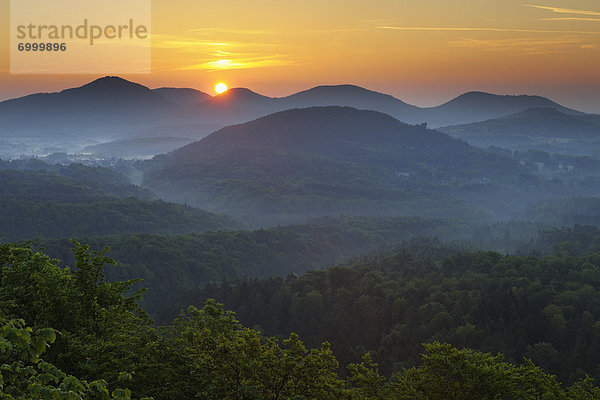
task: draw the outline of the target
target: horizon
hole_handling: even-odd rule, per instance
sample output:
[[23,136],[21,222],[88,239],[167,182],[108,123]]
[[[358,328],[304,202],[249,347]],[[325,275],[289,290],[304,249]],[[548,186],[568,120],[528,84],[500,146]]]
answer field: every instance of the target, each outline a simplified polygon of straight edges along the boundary
[[117,78],[144,86],[151,90],[164,88],[183,89],[193,89],[213,97],[219,96],[233,90],[240,89],[250,90],[251,92],[274,99],[283,98],[321,87],[353,86],[362,89],[380,94],[391,96],[410,105],[416,106],[420,108],[424,108],[440,106],[466,94],[473,93],[482,93],[501,96],[538,96],[546,98],[568,108],[592,114],[600,114],[600,110],[596,113],[570,106],[550,97],[532,93],[497,93],[479,90],[471,90],[457,94],[438,103],[417,104],[403,98],[390,93],[383,92],[359,85],[351,83],[329,84],[320,84],[281,95],[273,96],[253,89],[248,87],[230,87],[223,93],[213,93],[209,90],[203,90],[191,87],[173,86],[163,86],[151,87],[135,80],[125,78],[118,75],[106,75],[94,78],[79,85],[59,88],[60,89],[44,92],[37,92],[35,91],[15,97],[2,98],[0,93],[0,103],[8,100],[12,100],[37,94],[48,94],[59,93],[64,90],[81,87],[99,80],[107,78]]
[[[422,108],[441,104],[466,92],[479,91],[504,95],[537,95],[549,98],[565,106],[587,112],[600,114],[600,48],[598,44],[600,13],[597,2],[589,0],[573,0],[567,5],[555,0],[529,2],[513,0],[473,4],[465,0],[450,3],[439,0],[428,2],[379,0],[368,7],[335,0],[325,5],[315,2],[272,4],[266,0],[251,3],[213,4],[188,0],[153,0],[152,5],[152,73],[145,75],[111,73],[152,88],[165,87],[188,87],[212,94],[215,83],[224,82],[230,87],[245,87],[270,97],[279,97],[321,85],[352,84],[390,95]],[[77,75],[21,75],[9,73],[9,0],[0,0],[0,15],[4,17],[0,36],[0,84],[0,100],[80,86],[96,78],[99,74]]]

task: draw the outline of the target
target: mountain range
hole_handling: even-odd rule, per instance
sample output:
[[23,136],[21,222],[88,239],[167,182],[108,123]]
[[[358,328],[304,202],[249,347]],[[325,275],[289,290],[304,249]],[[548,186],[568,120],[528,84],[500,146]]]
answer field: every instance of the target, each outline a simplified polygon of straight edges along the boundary
[[[285,97],[276,98],[261,95],[245,88],[233,88],[222,94],[213,96],[191,88],[163,88],[153,89],[116,77],[103,77],[82,86],[55,93],[41,93],[0,102],[0,117],[3,123],[0,129],[0,139],[31,138],[41,150],[50,147],[75,152],[87,146],[135,138],[140,149],[146,146],[143,137],[173,137],[197,140],[224,126],[246,122],[273,113],[290,109],[317,106],[345,106],[382,112],[409,124],[427,123],[432,127],[461,124],[487,120],[534,108],[553,108],[570,115],[584,114],[562,106],[548,99],[537,96],[502,96],[478,92],[467,93],[436,107],[420,108],[388,95],[351,85],[320,86]],[[163,147],[156,147],[156,140],[148,140],[152,151],[167,152],[182,141],[163,141]]]

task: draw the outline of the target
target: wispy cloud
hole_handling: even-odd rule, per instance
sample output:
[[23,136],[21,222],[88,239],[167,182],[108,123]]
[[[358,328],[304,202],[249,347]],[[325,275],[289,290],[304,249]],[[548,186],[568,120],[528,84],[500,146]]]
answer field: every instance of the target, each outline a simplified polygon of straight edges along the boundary
[[582,34],[600,34],[600,31],[587,31],[565,30],[548,30],[528,29],[506,28],[482,27],[415,27],[393,26],[379,26],[378,29],[383,29],[405,31],[464,31],[497,32],[533,33],[559,33]]
[[195,51],[199,48],[204,48],[249,47],[259,48],[260,47],[271,47],[276,45],[271,43],[251,42],[227,41],[219,41],[199,39],[194,37],[153,34],[152,39],[152,47],[170,49],[179,49],[187,51]]
[[275,51],[279,44],[254,41],[222,41],[206,40],[201,37],[203,32],[208,32],[208,30],[200,29],[187,31],[187,35],[180,36],[170,35],[153,35],[153,47],[165,50],[172,54],[171,59],[179,57],[182,62],[172,68],[176,70],[198,70],[213,71],[235,69],[245,69],[277,66],[291,64],[287,56]]
[[188,30],[188,32],[193,33],[205,33],[209,34],[218,33],[226,33],[248,35],[255,35],[272,34],[276,32],[265,30],[252,30],[236,29],[232,29],[213,27],[205,27],[203,28],[196,28]]
[[594,48],[589,46],[589,42],[583,41],[579,38],[567,37],[565,38],[539,39],[533,38],[489,39],[484,39],[464,38],[448,42],[448,45],[455,47],[470,48],[480,48],[489,51],[508,51],[513,52],[517,51],[527,55],[533,55],[557,53],[564,53],[568,51],[574,51],[581,48]]
[[577,15],[581,15],[600,16],[600,12],[598,11],[581,10],[564,8],[555,7],[529,4],[523,4],[523,6],[535,8],[554,12],[555,13],[573,14]]
[[197,64],[188,65],[177,68],[179,70],[201,70],[214,71],[221,70],[244,69],[279,66],[292,64],[292,62],[287,60],[269,57],[259,57],[256,58],[221,59]]
[[326,34],[331,33],[343,33],[362,32],[367,31],[371,28],[334,28],[334,29],[312,30],[308,30],[304,32],[309,33]]
[[541,20],[548,21],[589,21],[600,22],[600,18],[596,18],[576,17],[555,17],[553,18],[541,18]]
[[449,42],[450,45],[461,47],[495,47],[501,49],[525,48],[529,49],[538,48],[541,46],[554,46],[552,47],[571,45],[575,45],[579,46],[580,41],[575,39],[549,40],[540,40],[524,38],[522,39],[499,39],[487,40],[467,38],[465,38],[458,40]]

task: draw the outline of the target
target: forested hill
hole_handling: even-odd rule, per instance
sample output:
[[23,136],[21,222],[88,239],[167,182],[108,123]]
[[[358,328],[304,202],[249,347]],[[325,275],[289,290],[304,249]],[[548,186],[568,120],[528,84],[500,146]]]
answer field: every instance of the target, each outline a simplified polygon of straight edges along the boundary
[[[461,168],[468,174],[474,170],[492,175],[517,169],[516,164],[494,154],[486,153],[435,130],[428,130],[425,125],[408,125],[382,113],[343,107],[312,107],[281,112],[246,123],[225,128],[198,142],[188,145],[169,154],[168,161],[174,164],[196,162],[200,159],[218,159],[228,154],[235,153],[242,157],[241,163],[253,157],[254,149],[259,149],[268,155],[278,151],[327,157],[340,161],[350,161],[373,167],[380,167],[397,171],[410,170],[420,163],[429,165]],[[487,165],[483,162],[507,162],[505,171],[491,170],[492,166]],[[244,150],[248,151],[244,159]]]
[[574,114],[567,111],[546,107],[544,108],[532,108],[502,117],[474,123],[444,127],[438,129],[452,136],[466,141],[476,146],[484,147],[495,146],[516,151],[533,150],[542,150],[554,153],[586,155],[598,157],[597,145],[600,132],[600,117],[596,115],[582,114]]
[[150,200],[153,196],[148,191],[128,183],[124,177],[112,170],[101,168],[91,168],[73,164],[67,167],[51,166],[36,163],[38,170],[20,170],[10,169],[0,170],[0,204],[2,211],[0,218],[0,238],[7,240],[22,240],[37,237],[54,237],[113,234],[141,232],[168,234],[178,234],[231,229],[242,229],[248,227],[230,217],[214,214],[187,206],[165,202],[161,200]]
[[[257,223],[287,223],[309,217],[337,213],[372,215],[412,215],[474,218],[480,212],[436,189],[436,185],[485,178],[492,181],[513,181],[524,168],[517,162],[501,155],[486,152],[422,125],[414,126],[405,124],[385,114],[342,107],[316,107],[281,112],[247,123],[222,129],[202,140],[150,161],[143,185],[169,200],[189,203],[202,208],[248,218]],[[431,171],[436,173],[435,181]]]
[[1,182],[0,189],[3,196],[23,197],[29,199],[41,199],[67,201],[80,201],[101,195],[121,198],[134,196],[143,199],[150,199],[157,198],[150,192],[130,183],[129,179],[115,169],[99,167],[88,167],[81,164],[73,163],[68,165],[50,164],[34,158],[30,159],[9,161],[0,159],[0,176]]

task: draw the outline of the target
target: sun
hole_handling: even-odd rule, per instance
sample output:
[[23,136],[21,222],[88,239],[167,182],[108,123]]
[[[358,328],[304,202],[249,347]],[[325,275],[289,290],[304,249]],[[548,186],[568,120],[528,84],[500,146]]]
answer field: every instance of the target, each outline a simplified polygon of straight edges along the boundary
[[221,82],[222,83],[218,83],[215,87],[215,91],[219,94],[223,93],[228,90],[228,88],[226,84]]

